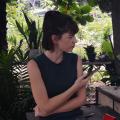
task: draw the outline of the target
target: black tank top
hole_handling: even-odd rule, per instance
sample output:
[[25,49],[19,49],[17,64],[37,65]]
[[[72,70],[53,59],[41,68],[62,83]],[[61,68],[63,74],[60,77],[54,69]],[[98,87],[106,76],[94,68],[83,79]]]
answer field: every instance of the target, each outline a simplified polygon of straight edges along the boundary
[[[77,60],[78,56],[76,54],[72,53],[68,53],[64,52],[63,55],[63,60],[59,63],[57,64],[50,60],[44,53],[39,56],[35,58],[34,59],[38,65],[39,69],[40,67],[41,74],[47,90],[48,96],[50,98],[59,94],[63,92],[72,86],[77,78]],[[67,116],[69,116],[69,113],[71,114],[73,112],[71,111],[72,112],[69,112],[61,113],[57,116],[65,116],[65,113],[66,113]],[[50,120],[51,116],[55,117],[53,116],[55,115],[51,115],[44,120],[47,120],[49,117],[49,120]],[[76,96],[76,94],[71,97],[72,98]],[[77,109],[73,111],[79,110]],[[57,120],[59,118],[55,119]],[[56,113],[55,116],[57,115]],[[79,111],[80,113],[80,110]]]

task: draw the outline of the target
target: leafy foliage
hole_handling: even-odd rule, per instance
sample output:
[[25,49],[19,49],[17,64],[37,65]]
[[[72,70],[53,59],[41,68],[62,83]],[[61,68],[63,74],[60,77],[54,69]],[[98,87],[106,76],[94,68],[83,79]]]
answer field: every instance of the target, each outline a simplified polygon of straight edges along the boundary
[[[110,84],[113,85],[120,85],[120,84],[119,80],[120,82],[120,77],[117,73],[115,65],[116,60],[118,62],[120,62],[117,58],[114,53],[114,50],[112,46],[111,40],[109,36],[110,36],[110,32],[109,28],[107,28],[104,33],[104,37],[103,38],[104,40],[101,45],[101,49],[103,56],[101,60],[104,61],[111,61],[111,62],[110,64],[106,64],[105,67],[106,71],[104,75],[104,78],[102,80],[103,82],[110,81]],[[109,78],[106,78],[106,76],[109,76]]]
[[[0,52],[0,88],[0,98],[1,96],[0,103],[0,108],[3,114],[2,115],[2,116],[6,118],[6,120],[12,119],[15,120],[24,120],[25,118],[25,111],[30,109],[29,108],[28,104],[24,105],[26,101],[28,103],[29,100],[31,100],[31,94],[30,89],[29,78],[25,79],[23,80],[25,81],[21,81],[21,75],[20,75],[22,72],[22,66],[23,65],[19,64],[26,61],[28,56],[25,54],[23,54],[23,52],[20,48],[22,44],[22,40],[19,45],[20,46],[15,47],[15,46],[11,48],[8,52]],[[4,115],[5,112],[6,115]],[[29,105],[31,105],[30,103]],[[27,109],[26,107],[27,105]]]
[[8,3],[12,3],[18,1],[16,0],[7,0]]
[[[110,34],[112,34],[112,26],[111,17],[107,15],[109,14],[103,13],[101,12],[99,8],[100,7],[94,7],[91,12],[92,16],[94,17],[94,21],[92,22],[87,23],[85,26],[80,26],[79,24],[79,28],[78,39],[79,37],[81,41],[83,41],[88,44],[93,44],[98,45],[102,43],[104,36],[104,31],[109,28]],[[100,53],[100,50],[99,51]]]
[[[87,22],[91,22],[93,21],[93,17],[91,16],[90,12],[92,8],[89,3],[86,2],[85,4],[82,4],[78,2],[73,0],[68,0],[70,1],[66,0],[56,0],[58,1],[54,1],[54,3],[57,7],[58,10],[64,13],[68,14],[73,17],[76,21],[82,25],[86,25]],[[89,2],[91,2],[90,0]]]
[[112,49],[112,45],[109,37],[111,33],[110,29],[109,28],[109,27],[105,29],[103,38],[103,42],[101,44],[101,52],[108,55],[111,59],[114,59],[114,50]]
[[26,13],[23,12],[26,24],[27,24],[27,30],[26,31],[28,32],[28,36],[24,30],[23,24],[22,26],[16,19],[16,24],[19,31],[23,36],[26,41],[28,45],[29,49],[39,49],[40,48],[41,50],[41,46],[39,45],[41,45],[42,31],[40,27],[39,26],[39,21],[38,24],[37,28],[36,26],[36,22],[29,18],[28,17],[26,14]]
[[95,49],[93,45],[88,45],[90,46],[84,47],[89,61],[93,62],[94,61],[95,61],[96,56]]
[[17,89],[15,85],[14,87],[14,84],[18,84],[17,79],[16,81],[17,77],[17,74],[13,72],[14,68],[13,69],[13,65],[16,61],[15,57],[14,56],[16,51],[13,49],[12,49],[7,53],[0,53],[0,59],[1,57],[0,62],[0,94],[1,98],[0,100],[0,104],[3,108],[8,109],[10,104],[14,101],[15,101],[15,100],[17,93]]

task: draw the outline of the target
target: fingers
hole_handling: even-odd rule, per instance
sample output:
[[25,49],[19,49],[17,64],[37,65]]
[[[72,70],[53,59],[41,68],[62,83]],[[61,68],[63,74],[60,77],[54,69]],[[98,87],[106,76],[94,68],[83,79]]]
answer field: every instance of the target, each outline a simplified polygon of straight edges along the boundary
[[84,73],[82,73],[84,74],[77,79],[81,80],[85,79],[83,78],[88,74]]

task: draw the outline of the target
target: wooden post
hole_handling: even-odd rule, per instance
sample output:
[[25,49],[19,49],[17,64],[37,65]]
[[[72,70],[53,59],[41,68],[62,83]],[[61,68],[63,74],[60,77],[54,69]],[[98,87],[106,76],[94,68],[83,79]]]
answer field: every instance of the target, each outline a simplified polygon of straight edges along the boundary
[[2,50],[7,51],[8,45],[7,46],[6,33],[7,29],[6,26],[7,22],[6,17],[6,2],[8,1],[4,0],[0,0],[0,52]]
[[[113,31],[114,45],[114,51],[116,55],[116,56],[120,55],[120,0],[112,0],[112,19]],[[120,63],[117,59],[115,62],[115,64],[116,70],[118,75],[120,75]]]

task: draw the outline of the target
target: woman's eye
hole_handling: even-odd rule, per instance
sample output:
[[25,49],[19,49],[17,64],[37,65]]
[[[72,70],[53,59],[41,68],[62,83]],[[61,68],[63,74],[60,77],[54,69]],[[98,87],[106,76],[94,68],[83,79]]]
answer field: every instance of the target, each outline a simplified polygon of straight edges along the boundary
[[69,38],[73,38],[75,36],[69,36]]

